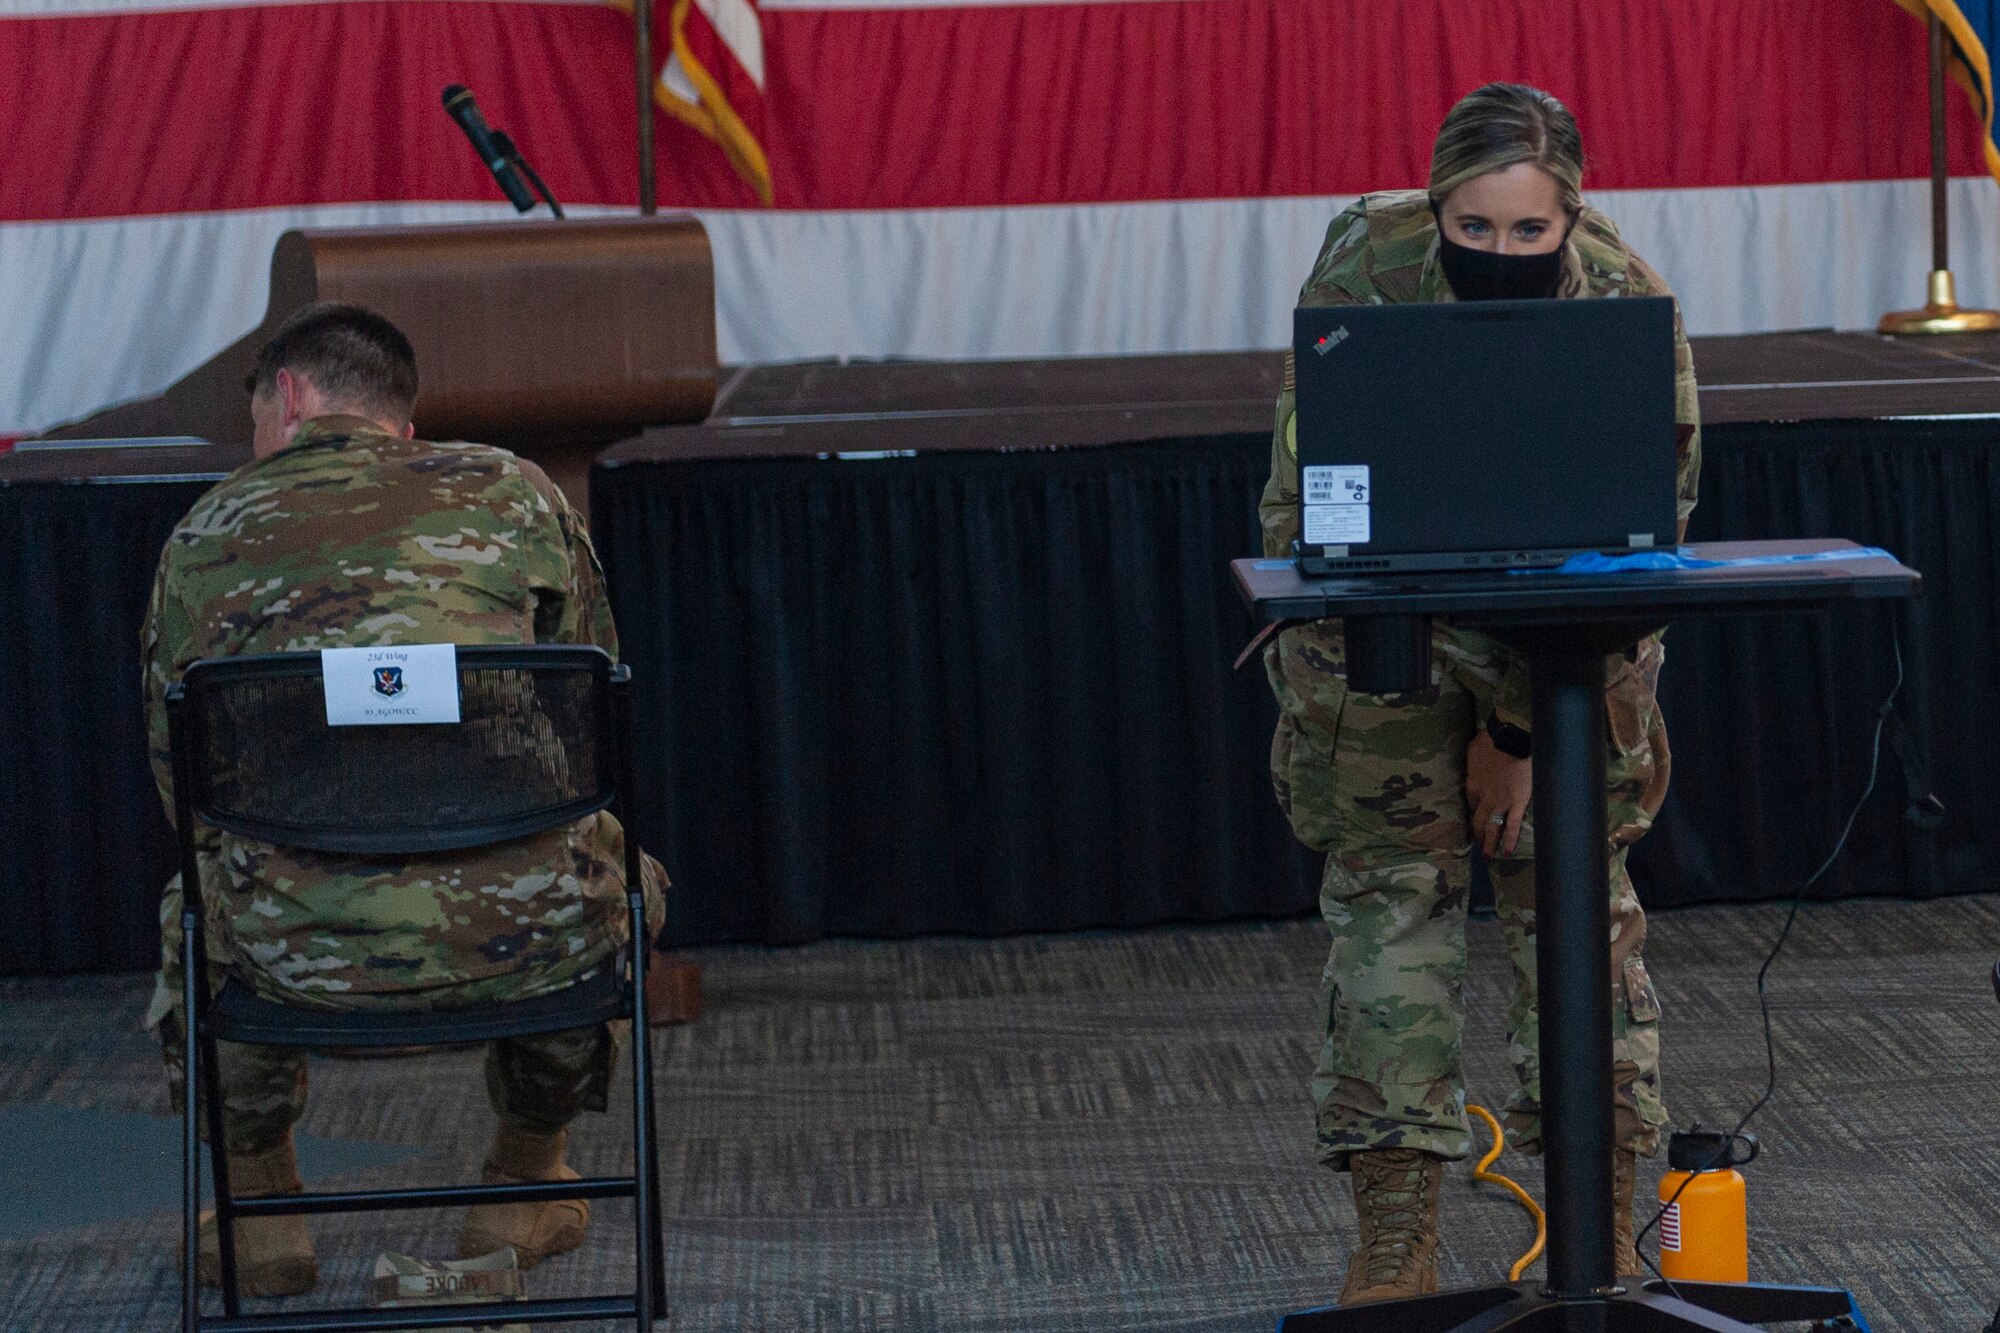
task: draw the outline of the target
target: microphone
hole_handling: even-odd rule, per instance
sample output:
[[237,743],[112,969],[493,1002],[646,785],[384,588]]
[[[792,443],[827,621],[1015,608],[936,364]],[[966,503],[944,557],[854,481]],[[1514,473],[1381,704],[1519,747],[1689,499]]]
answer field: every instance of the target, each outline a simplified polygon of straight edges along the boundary
[[458,124],[517,211],[527,213],[535,206],[535,199],[483,118],[469,89],[458,83],[443,88],[442,97],[444,108]]

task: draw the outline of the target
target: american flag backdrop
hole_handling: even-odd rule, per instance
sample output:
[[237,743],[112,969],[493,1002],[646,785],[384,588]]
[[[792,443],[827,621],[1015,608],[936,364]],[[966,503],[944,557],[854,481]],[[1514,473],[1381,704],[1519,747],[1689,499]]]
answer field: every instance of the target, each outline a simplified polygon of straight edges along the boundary
[[[1490,78],[1548,87],[1577,111],[1591,161],[1586,190],[1675,285],[1695,333],[1858,325],[1921,300],[1927,258],[1924,28],[1892,0],[1681,0],[1619,5],[1598,0],[1015,0],[654,0],[661,73],[655,92],[661,206],[699,212],[716,248],[720,353],[731,363],[831,356],[993,357],[1281,346],[1298,287],[1332,213],[1359,191],[1421,184],[1437,123],[1455,98]],[[630,10],[581,0],[0,0],[0,435],[29,431],[159,389],[252,327],[263,310],[271,245],[286,227],[512,217],[437,99],[444,84],[467,83],[575,213],[630,210],[637,198],[635,102]],[[1983,169],[1981,111],[1953,97],[1952,198],[1961,299],[2000,303],[1994,249],[2000,194]]]

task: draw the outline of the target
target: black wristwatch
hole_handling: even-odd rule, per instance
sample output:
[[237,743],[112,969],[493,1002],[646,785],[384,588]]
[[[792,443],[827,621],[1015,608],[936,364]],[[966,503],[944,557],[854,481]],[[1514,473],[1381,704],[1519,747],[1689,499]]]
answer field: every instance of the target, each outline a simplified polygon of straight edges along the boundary
[[1531,758],[1533,747],[1532,733],[1503,721],[1496,712],[1489,715],[1485,730],[1496,748],[1502,753],[1517,759]]

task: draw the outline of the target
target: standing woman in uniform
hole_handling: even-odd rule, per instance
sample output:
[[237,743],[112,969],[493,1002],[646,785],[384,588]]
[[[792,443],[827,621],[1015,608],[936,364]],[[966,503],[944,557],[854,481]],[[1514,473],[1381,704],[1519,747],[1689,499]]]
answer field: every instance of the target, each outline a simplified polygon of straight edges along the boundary
[[[1333,940],[1321,987],[1325,1040],[1313,1085],[1321,1161],[1351,1174],[1360,1230],[1341,1300],[1344,1304],[1436,1290],[1437,1201],[1443,1163],[1467,1156],[1470,1146],[1460,1065],[1466,910],[1473,844],[1487,857],[1516,984],[1506,1023],[1519,1086],[1505,1108],[1508,1139],[1523,1152],[1540,1150],[1531,780],[1533,751],[1524,660],[1484,634],[1435,624],[1429,688],[1390,696],[1349,690],[1337,620],[1288,629],[1264,653],[1281,712],[1271,758],[1276,795],[1301,841],[1328,854],[1320,904]],[[1555,97],[1531,87],[1494,83],[1470,93],[1449,112],[1436,139],[1428,189],[1367,194],[1335,218],[1298,302],[1303,306],[1523,298],[1587,298],[1670,294],[1664,283],[1580,197],[1583,152],[1575,119]],[[1658,1004],[1641,956],[1646,921],[1626,870],[1626,849],[1648,829],[1667,788],[1670,753],[1654,694],[1663,656],[1657,636],[1609,662],[1607,697],[1613,1026],[1615,1255],[1619,1275],[1640,1272],[1631,1237],[1635,1155],[1656,1153],[1664,1117],[1658,1077]],[[1288,372],[1278,403],[1271,475],[1260,506],[1266,555],[1290,556],[1298,522],[1294,376]],[[1693,365],[1677,314],[1675,386],[1680,527],[1694,505],[1700,446]],[[1439,485],[1480,485],[1470,476],[1441,478]]]

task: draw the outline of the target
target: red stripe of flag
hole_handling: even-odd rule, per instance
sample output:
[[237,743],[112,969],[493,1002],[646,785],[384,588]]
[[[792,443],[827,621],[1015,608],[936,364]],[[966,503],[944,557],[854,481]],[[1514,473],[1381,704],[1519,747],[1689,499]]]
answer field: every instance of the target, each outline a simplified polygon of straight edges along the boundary
[[[1512,0],[1472,7],[1446,0],[1148,0],[1144,2],[765,13],[765,141],[779,207],[864,209],[1336,194],[1421,182],[1435,125],[1454,98],[1489,77],[1546,85],[1578,110],[1597,188],[1728,186],[1926,175],[1922,30],[1884,0],[1824,0],[1810,15],[1776,0],[1682,0],[1667,8],[1576,0]],[[0,220],[92,217],[339,202],[498,198],[482,168],[437,104],[447,82],[472,86],[491,120],[510,130],[565,202],[629,205],[637,199],[629,18],[608,7],[436,0],[430,3],[305,4],[85,18],[0,19],[0,116],[12,152],[38,169],[0,173]],[[756,196],[708,139],[664,115],[659,118],[661,202],[668,205],[755,206]],[[1955,171],[1980,171],[1970,113],[1954,98]]]
[[439,105],[440,90],[455,81],[473,88],[489,121],[510,130],[562,200],[616,202],[637,197],[629,22],[608,7],[455,2],[294,4],[92,17],[0,21],[0,117],[17,161],[32,160],[40,169],[0,172],[0,219],[73,218],[363,201],[480,200],[500,198],[481,163]]

